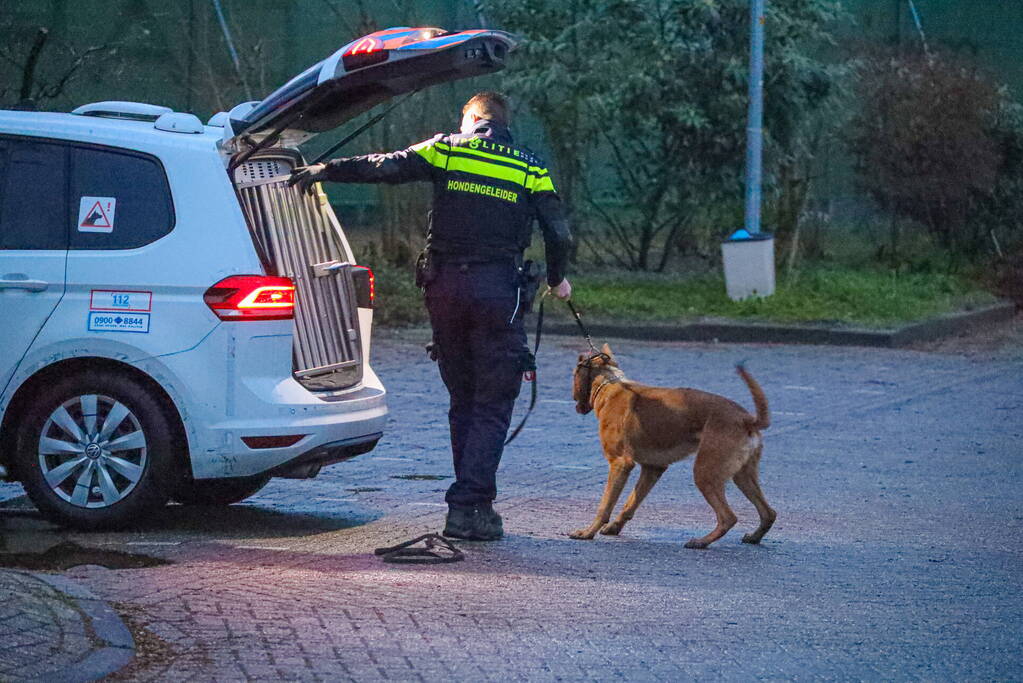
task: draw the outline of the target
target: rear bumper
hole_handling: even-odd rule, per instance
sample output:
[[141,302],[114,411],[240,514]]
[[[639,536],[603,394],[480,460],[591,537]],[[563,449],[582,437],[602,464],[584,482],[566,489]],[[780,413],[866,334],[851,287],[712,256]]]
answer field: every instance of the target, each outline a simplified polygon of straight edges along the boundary
[[[211,438],[225,448],[192,455],[193,477],[197,479],[247,476],[270,471],[281,477],[289,467],[307,461],[325,465],[332,454],[346,455],[331,462],[337,462],[372,449],[382,434],[388,414],[383,391],[365,386],[358,392],[362,397],[325,404],[337,410],[306,410],[278,417],[259,419],[230,420],[210,425],[207,429]],[[298,436],[302,438],[291,446],[276,448],[250,448],[242,441],[242,437]],[[357,448],[368,445],[363,451]]]
[[[353,388],[321,395],[307,390],[291,376],[291,321],[224,323],[201,344],[188,352],[143,361],[140,366],[155,376],[171,371],[173,378],[158,378],[164,386],[173,385],[180,393],[175,397],[187,432],[193,478],[200,479],[249,476],[269,472],[279,476],[305,462],[328,464],[371,450],[383,431],[387,420],[386,391],[368,363],[364,365],[363,381]],[[294,437],[286,447],[251,448],[241,439],[249,437]],[[149,364],[160,364],[164,372],[145,367]]]
[[314,448],[292,460],[276,467],[270,473],[274,476],[289,478],[308,478],[316,475],[321,467],[347,460],[372,450],[382,436],[382,432],[365,436],[328,443]]

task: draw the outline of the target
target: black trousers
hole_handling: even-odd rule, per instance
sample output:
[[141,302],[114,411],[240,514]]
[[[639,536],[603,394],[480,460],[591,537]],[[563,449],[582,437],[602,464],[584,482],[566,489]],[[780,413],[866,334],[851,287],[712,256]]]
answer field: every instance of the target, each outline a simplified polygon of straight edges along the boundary
[[450,508],[466,508],[489,504],[497,497],[496,476],[515,401],[520,391],[525,358],[528,354],[517,270],[510,259],[504,262],[470,263],[447,262],[440,265],[435,278],[426,288],[426,304],[431,321],[441,377],[450,395],[449,419],[455,478],[445,497]]

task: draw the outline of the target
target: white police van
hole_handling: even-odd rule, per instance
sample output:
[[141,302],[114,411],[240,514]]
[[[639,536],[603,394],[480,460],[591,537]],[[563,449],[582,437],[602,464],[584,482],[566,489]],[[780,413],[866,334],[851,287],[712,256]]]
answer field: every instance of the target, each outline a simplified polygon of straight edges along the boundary
[[181,503],[230,504],[255,493],[272,477],[314,477],[321,466],[370,451],[381,437],[387,414],[384,388],[368,363],[373,295],[372,273],[358,265],[323,192],[303,193],[285,184],[292,168],[304,162],[297,145],[400,93],[501,68],[513,41],[502,32],[399,28],[382,31],[353,41],[261,101],[243,104],[202,124],[194,115],[140,103],[100,102],[67,113],[0,111],[0,463],[10,479],[20,481],[37,507],[52,520],[86,529],[122,525],[174,499]]

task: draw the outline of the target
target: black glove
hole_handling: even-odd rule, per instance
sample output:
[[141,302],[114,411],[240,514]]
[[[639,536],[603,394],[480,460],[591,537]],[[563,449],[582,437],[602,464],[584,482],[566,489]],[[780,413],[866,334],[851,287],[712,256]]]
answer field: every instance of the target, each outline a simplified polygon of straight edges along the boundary
[[326,173],[326,165],[321,163],[298,167],[294,169],[288,181],[288,185],[292,186],[297,184],[302,191],[306,191],[315,183],[327,180]]

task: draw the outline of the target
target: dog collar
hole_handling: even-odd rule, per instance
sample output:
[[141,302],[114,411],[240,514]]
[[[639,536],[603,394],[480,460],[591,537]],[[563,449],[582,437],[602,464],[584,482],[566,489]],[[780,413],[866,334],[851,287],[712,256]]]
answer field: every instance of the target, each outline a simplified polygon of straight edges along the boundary
[[591,392],[590,403],[591,407],[593,406],[601,391],[609,384],[619,383],[623,380],[615,375],[611,377],[605,377],[600,385]]

